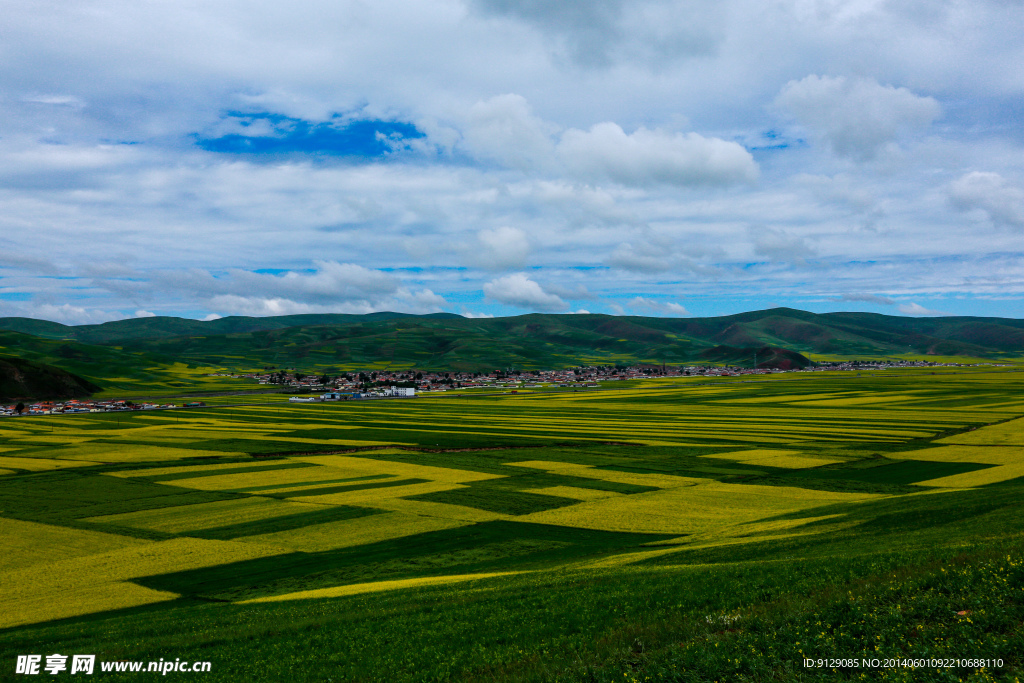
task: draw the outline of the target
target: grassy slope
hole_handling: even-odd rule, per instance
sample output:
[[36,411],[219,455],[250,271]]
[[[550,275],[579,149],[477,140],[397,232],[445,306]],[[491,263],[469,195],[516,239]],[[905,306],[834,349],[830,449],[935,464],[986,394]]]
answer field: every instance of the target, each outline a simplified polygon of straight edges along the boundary
[[[204,377],[219,368],[186,364],[167,357],[140,351],[127,350],[117,347],[89,344],[60,339],[50,339],[23,333],[0,330],[0,354],[19,358],[25,361],[50,366],[74,375],[99,388],[99,396],[119,396],[127,392],[133,395],[174,395],[192,391],[241,389],[252,388],[237,381]],[[53,392],[44,386],[31,394],[38,399]]]
[[101,389],[97,385],[51,365],[30,361],[14,356],[0,355],[0,401],[43,398],[55,399],[78,398],[87,396]]

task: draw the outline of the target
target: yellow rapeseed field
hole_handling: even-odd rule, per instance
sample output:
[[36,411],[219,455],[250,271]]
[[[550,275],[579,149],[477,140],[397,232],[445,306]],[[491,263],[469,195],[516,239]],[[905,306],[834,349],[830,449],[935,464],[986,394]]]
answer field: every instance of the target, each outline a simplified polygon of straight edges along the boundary
[[917,485],[922,486],[957,488],[975,487],[1002,482],[1024,476],[1024,462],[1012,464],[1002,465],[995,467],[918,482]]
[[941,443],[972,445],[1007,445],[1024,446],[1024,417],[1000,424],[988,426],[961,434],[938,440]]
[[61,460],[49,458],[21,457],[17,456],[0,456],[0,466],[32,471],[43,471],[73,467],[87,466],[101,464],[93,461],[73,460]]
[[364,475],[375,474],[389,474],[404,478],[420,478],[432,481],[456,484],[499,478],[502,476],[457,469],[371,459],[340,455],[326,455],[324,456],[302,456],[291,458],[294,460],[348,470]]
[[596,500],[623,495],[615,492],[568,486],[554,486],[545,488],[533,489],[529,489],[529,493],[533,493],[568,498],[583,501]]
[[704,457],[731,460],[752,466],[760,465],[780,468],[799,469],[810,468],[843,462],[842,458],[832,458],[806,455],[796,451],[768,449],[754,449],[749,451],[731,452],[702,456]]
[[348,468],[320,466],[279,470],[259,471],[181,479],[170,482],[175,486],[205,490],[230,490],[287,484],[299,482],[340,479],[367,476],[365,472]]
[[666,533],[683,535],[711,532],[715,529],[833,503],[854,501],[878,497],[872,494],[828,492],[798,488],[732,484],[709,481],[695,485],[586,502],[563,508],[533,513],[519,517],[521,521],[615,531]]
[[204,567],[290,552],[286,549],[265,545],[198,539],[182,538],[156,542],[97,554],[54,561],[46,564],[46,572],[34,566],[0,572],[0,584],[4,589],[4,610],[0,611],[0,628],[52,620],[174,599],[176,594],[144,588],[129,582],[133,578]]
[[149,544],[151,541],[99,532],[4,518],[0,518],[0,572],[38,564],[45,564],[60,560]]
[[895,459],[916,460],[939,462],[969,462],[1002,465],[1011,465],[1024,462],[1024,449],[1014,446],[982,446],[960,445],[949,445],[914,451],[904,451],[890,454],[888,457]]
[[318,599],[347,596],[368,593],[419,587],[450,584],[522,573],[523,572],[497,572],[495,573],[470,574],[415,578],[367,583],[355,584],[297,592],[242,601],[236,604],[246,604],[307,599]]
[[109,476],[124,477],[151,476],[195,472],[207,472],[233,468],[271,466],[283,464],[284,460],[270,460],[262,461],[254,459],[250,462],[236,462],[221,464],[190,465],[186,466],[151,468],[132,470],[123,470],[109,473]]
[[249,522],[321,509],[317,506],[262,497],[248,497],[237,499],[132,512],[88,518],[88,521],[156,530],[168,533],[183,533]]
[[585,465],[553,461],[525,461],[508,464],[523,467],[541,470],[554,473],[613,482],[660,488],[675,488],[693,485],[711,480],[701,478],[683,477],[672,475],[633,473],[602,469]]
[[328,493],[320,495],[298,496],[289,500],[321,504],[362,506],[367,507],[382,508],[381,502],[388,499],[413,496],[450,490],[463,487],[461,485],[444,482],[426,482],[422,483],[371,489],[365,489],[336,493]]
[[[106,463],[122,462],[168,461],[196,457],[210,457],[211,451],[135,444],[90,443],[61,449],[54,452],[60,459],[94,460]],[[224,457],[246,455],[239,452],[219,452],[215,454]]]
[[409,500],[402,498],[390,498],[373,501],[370,507],[426,517],[434,517],[442,519],[470,522],[480,522],[515,519],[515,516],[451,504],[427,501]]
[[468,521],[431,517],[399,512],[386,512],[365,517],[313,525],[297,529],[240,538],[239,541],[282,546],[305,552],[316,552],[361,545],[428,532],[464,526],[473,523]]

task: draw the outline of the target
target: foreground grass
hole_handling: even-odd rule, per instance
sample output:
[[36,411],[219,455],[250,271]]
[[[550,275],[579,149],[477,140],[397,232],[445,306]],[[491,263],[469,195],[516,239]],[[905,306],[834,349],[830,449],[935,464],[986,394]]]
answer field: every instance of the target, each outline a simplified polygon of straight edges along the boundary
[[[715,566],[639,567],[597,570],[580,569],[487,579],[469,583],[342,598],[249,605],[181,604],[71,621],[0,634],[0,646],[9,653],[49,652],[96,653],[99,660],[180,658],[213,662],[209,681],[447,681],[736,681],[857,679],[863,674],[882,680],[1012,680],[1021,673],[1023,646],[1019,625],[1024,618],[1022,544],[1002,549],[970,547],[926,553],[886,552],[854,557],[763,563],[754,561]],[[1004,660],[1001,668],[914,669],[805,668],[803,658],[880,658],[980,657]],[[139,680],[139,674],[105,674],[104,680]]]

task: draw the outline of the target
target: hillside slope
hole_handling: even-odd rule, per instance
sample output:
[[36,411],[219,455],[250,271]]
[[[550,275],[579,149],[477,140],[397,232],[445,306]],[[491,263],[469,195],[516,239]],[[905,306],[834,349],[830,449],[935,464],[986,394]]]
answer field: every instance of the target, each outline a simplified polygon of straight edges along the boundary
[[8,355],[0,355],[0,402],[11,402],[25,400],[82,398],[100,390],[98,386],[82,378],[51,365],[39,363]]

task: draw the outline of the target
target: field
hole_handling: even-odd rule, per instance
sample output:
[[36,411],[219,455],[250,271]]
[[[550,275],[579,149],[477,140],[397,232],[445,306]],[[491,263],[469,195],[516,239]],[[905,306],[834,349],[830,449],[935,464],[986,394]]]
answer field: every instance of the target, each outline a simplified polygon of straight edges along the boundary
[[[900,680],[1013,680],[1024,672],[1020,624],[1024,621],[1024,392],[1024,371],[991,368],[765,376],[752,381],[689,379],[642,382],[607,391],[424,397],[406,400],[300,405],[269,401],[172,413],[90,414],[0,421],[0,648],[9,674],[16,654],[90,653],[102,661],[180,658],[213,662],[204,680],[526,681],[801,680],[870,678]],[[1003,664],[927,670],[806,668],[802,658],[964,657],[1001,659]],[[103,673],[104,680],[139,679],[139,674]]]

